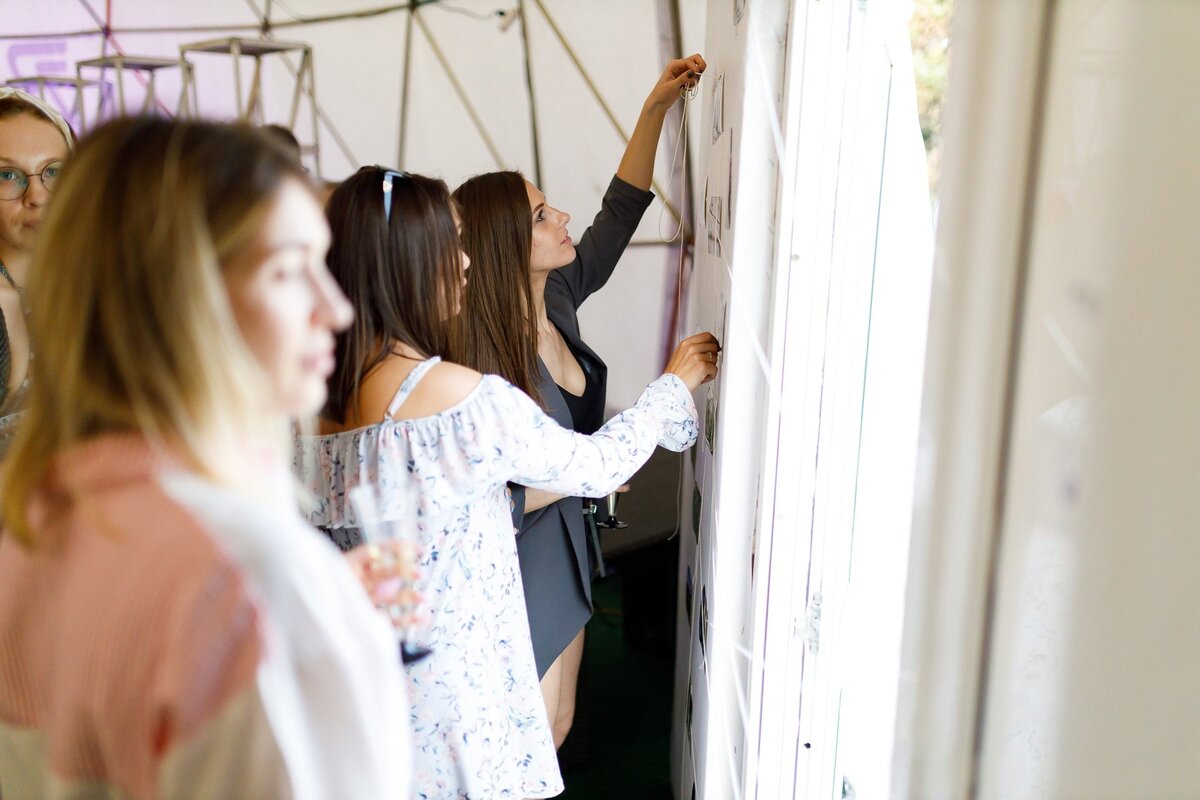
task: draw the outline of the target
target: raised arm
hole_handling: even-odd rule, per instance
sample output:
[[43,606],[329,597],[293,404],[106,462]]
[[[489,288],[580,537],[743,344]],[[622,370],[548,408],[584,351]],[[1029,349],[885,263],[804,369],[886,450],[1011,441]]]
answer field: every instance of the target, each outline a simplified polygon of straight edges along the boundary
[[698,53],[685,58],[673,60],[667,66],[647,98],[617,170],[616,176],[637,188],[647,191],[651,187],[658,144],[667,112],[674,103],[680,99],[682,88],[697,84],[706,67],[706,62]]
[[647,98],[616,173],[602,201],[602,208],[576,245],[577,258],[573,263],[552,273],[547,282],[546,291],[562,293],[576,309],[587,297],[604,286],[633,235],[653,196],[649,191],[652,184],[657,147],[667,111],[680,97],[680,89],[697,83],[706,66],[703,58],[696,54],[669,63]]

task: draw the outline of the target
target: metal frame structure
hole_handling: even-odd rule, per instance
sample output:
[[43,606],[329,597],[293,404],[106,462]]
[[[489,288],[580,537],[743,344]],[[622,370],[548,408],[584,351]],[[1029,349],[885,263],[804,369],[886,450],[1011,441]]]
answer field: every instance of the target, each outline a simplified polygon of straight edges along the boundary
[[[506,166],[487,132],[480,117],[429,27],[421,20],[420,9],[439,0],[410,0],[361,11],[270,21],[271,0],[260,10],[252,0],[248,2],[259,22],[255,24],[188,26],[112,27],[110,18],[92,9],[89,0],[80,0],[99,25],[96,29],[54,34],[57,38],[101,35],[116,46],[116,36],[129,33],[254,32],[258,37],[234,36],[181,46],[185,87],[192,92],[190,99],[181,98],[179,109],[188,114],[198,114],[194,72],[186,54],[202,52],[223,54],[233,58],[239,118],[249,121],[256,110],[261,117],[261,58],[266,55],[302,52],[302,61],[298,69],[287,61],[297,80],[289,124],[294,124],[301,96],[307,95],[313,107],[314,141],[319,121],[324,123],[350,161],[356,161],[345,142],[316,101],[311,46],[302,43],[276,41],[270,37],[275,30],[298,28],[313,24],[366,18],[406,11],[411,15],[406,40],[411,50],[413,23],[421,30],[498,167]],[[527,8],[533,3],[623,142],[628,143],[629,137],[543,0],[519,0],[513,13],[521,18],[523,55],[525,60],[535,178],[541,182],[542,169],[536,107],[531,74]],[[135,62],[151,61],[140,57],[116,55],[80,62],[80,66],[111,67],[115,69],[147,69],[134,66]],[[398,163],[402,166],[406,136],[404,120],[407,116],[409,59],[406,54],[401,105],[401,131]],[[690,226],[664,188],[656,180],[653,187],[676,222],[684,221],[686,237],[691,235]],[[80,78],[33,76],[13,79],[9,85],[26,85],[42,80],[50,84],[76,87]],[[242,91],[240,57],[253,57],[255,64],[248,101]],[[678,0],[660,0],[676,21],[680,15]],[[0,39],[46,39],[46,34],[8,34]],[[679,31],[671,30],[678,56]],[[315,140],[310,149],[316,157],[319,149]],[[94,63],[112,59],[112,64]]]
[[[184,71],[184,87],[188,83],[191,64],[183,59],[169,59],[158,57],[136,56],[117,54],[76,62],[78,79],[84,80],[84,69],[99,69],[102,83],[108,70],[112,70],[116,76],[117,114],[122,115],[128,113],[124,80],[126,72],[132,72],[143,84],[147,90],[139,113],[150,114],[158,101],[156,82],[157,74],[162,69],[179,68]],[[181,91],[174,115],[181,117],[190,116],[191,110],[186,91]],[[104,97],[102,97],[97,109],[96,120],[103,116]],[[81,126],[86,121],[81,116]],[[81,98],[81,110],[84,105]]]
[[[413,0],[400,8],[409,12],[409,24],[406,31],[406,52],[402,89],[398,165],[403,166],[406,147],[409,92],[409,78],[414,25],[421,32],[496,164],[498,168],[505,169],[507,165],[490,136],[482,119],[450,65],[435,36],[423,19],[419,9],[429,1]],[[529,0],[537,9],[601,109],[624,144],[629,144],[630,135],[621,124],[572,46],[542,0]],[[527,0],[520,0],[515,13],[520,18],[527,90],[530,109],[530,124],[535,182],[542,184],[542,164],[539,141],[537,108],[533,88],[528,29]],[[653,187],[675,221],[680,222],[682,218],[679,209],[658,181],[654,179]],[[679,17],[677,0],[671,0],[672,14],[676,23],[671,33],[676,45],[675,50],[679,52],[679,37],[677,21]]]
[[[422,20],[421,7],[440,0],[410,0],[357,11],[272,20],[272,0],[245,0],[257,19],[255,24],[119,27],[112,26],[111,4],[102,11],[93,8],[94,0],[78,0],[96,22],[96,28],[58,33],[2,34],[0,40],[93,37],[104,37],[104,57],[80,62],[76,66],[118,70],[117,97],[122,113],[126,110],[120,75],[125,70],[150,73],[147,90],[154,98],[153,72],[168,65],[145,66],[151,59],[120,54],[119,37],[125,34],[220,33],[226,37],[181,46],[179,64],[183,72],[181,93],[176,115],[199,115],[195,71],[188,53],[210,53],[231,58],[236,85],[238,118],[262,122],[261,64],[263,56],[279,56],[296,81],[287,125],[294,127],[302,99],[307,96],[312,112],[312,144],[302,145],[302,153],[312,156],[316,175],[321,173],[319,137],[322,124],[349,163],[359,163],[342,134],[317,102],[311,45],[273,40],[273,32],[321,24],[408,12],[402,87],[397,165],[403,167],[406,146],[412,47],[416,28],[421,32],[498,168],[508,166],[429,26]],[[529,5],[535,7],[623,143],[628,144],[630,138],[543,0],[518,0],[515,9],[499,16],[505,27],[520,18],[522,52],[525,68],[534,179],[542,185],[544,175],[540,145],[539,118],[533,83],[529,29]],[[679,262],[671,294],[667,338],[672,340],[679,325],[693,242],[691,167],[685,154],[682,187],[665,187],[655,179],[652,187],[681,230],[678,241],[644,240],[631,242],[634,247],[667,246],[669,260]],[[657,0],[658,16],[663,29],[663,55],[672,58],[682,56],[679,0]],[[78,119],[84,122],[83,86],[96,85],[81,78],[35,76],[12,79],[9,85],[28,86],[35,83],[44,95],[44,84],[75,88]],[[255,61],[247,98],[242,85],[241,60],[247,56]],[[297,51],[302,55],[298,67],[289,56]],[[667,120],[678,120],[676,108]]]
[[[288,128],[294,128],[303,97],[307,95],[311,111],[312,141],[303,150],[313,156],[316,172],[320,175],[320,148],[319,123],[313,62],[312,47],[308,43],[279,41],[263,38],[228,37],[180,45],[180,60],[187,64],[189,54],[205,53],[226,56],[231,59],[234,79],[237,115],[239,120],[263,124],[262,62],[264,57],[300,52],[300,65],[293,72],[295,81],[287,123]],[[193,107],[198,107],[194,67],[189,64],[184,73],[183,96],[191,92]],[[247,97],[242,78],[242,58],[252,58],[253,68]]]

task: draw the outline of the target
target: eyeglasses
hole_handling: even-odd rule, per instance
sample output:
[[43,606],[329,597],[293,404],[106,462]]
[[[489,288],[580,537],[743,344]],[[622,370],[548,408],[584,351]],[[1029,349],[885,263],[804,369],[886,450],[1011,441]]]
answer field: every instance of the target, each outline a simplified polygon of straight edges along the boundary
[[409,173],[377,167],[384,170],[382,181],[382,187],[385,215],[385,219],[390,222],[390,213],[392,205],[393,180],[410,177]]
[[23,197],[29,187],[32,178],[36,177],[40,179],[47,192],[53,192],[63,169],[64,163],[60,161],[49,164],[40,173],[28,174],[14,167],[0,167],[0,200],[15,200]]

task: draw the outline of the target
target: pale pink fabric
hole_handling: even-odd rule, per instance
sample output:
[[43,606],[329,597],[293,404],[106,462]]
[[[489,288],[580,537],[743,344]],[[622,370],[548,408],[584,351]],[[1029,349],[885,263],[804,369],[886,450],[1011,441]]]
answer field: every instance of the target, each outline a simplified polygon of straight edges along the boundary
[[[322,732],[277,730],[280,721],[320,718],[305,707],[304,680],[327,683],[351,704],[346,687],[360,663],[371,667],[358,677],[378,684],[379,712],[401,718],[404,701],[393,641],[370,607],[335,554],[296,518],[272,533],[288,541],[311,536],[291,556],[286,549],[256,577],[247,578],[246,565],[266,562],[260,535],[252,531],[237,540],[216,536],[202,524],[200,516],[167,493],[161,476],[182,472],[135,437],[106,437],[61,456],[31,508],[41,546],[26,551],[10,536],[0,535],[0,761],[33,731],[46,764],[21,765],[30,772],[21,783],[0,782],[9,794],[14,784],[29,789],[50,775],[57,784],[103,784],[133,798],[164,797],[163,770],[187,756],[186,745],[218,717],[238,701],[241,737],[272,741],[272,785],[291,786],[285,794],[301,796],[288,763],[341,757],[339,753],[319,753]],[[343,602],[338,610],[355,612],[342,626],[356,633],[342,649],[354,651],[328,670],[328,682],[312,668],[340,658],[320,652],[321,634],[291,636],[287,626],[321,628],[301,621],[292,610],[300,601],[286,602],[295,621],[280,623],[271,594],[290,598],[301,591],[286,585],[290,582]],[[407,773],[406,738],[394,736],[386,717],[362,723],[387,741],[400,772]],[[369,751],[356,737],[364,732],[349,725],[347,746]],[[338,570],[332,588],[304,574],[317,575]],[[402,797],[401,780],[389,777],[395,794]],[[224,786],[236,786],[237,776],[223,776]],[[288,558],[300,564],[289,575]],[[219,763],[206,752],[203,763]]]
[[167,498],[152,477],[164,465],[138,440],[105,439],[60,458],[32,512],[41,523],[38,534],[46,545],[28,553],[6,536],[0,542],[0,718],[46,732],[52,773],[69,781],[105,780],[134,797],[154,796],[158,762],[171,745],[195,733],[229,698],[252,683],[262,646],[255,607],[230,562],[184,510]]

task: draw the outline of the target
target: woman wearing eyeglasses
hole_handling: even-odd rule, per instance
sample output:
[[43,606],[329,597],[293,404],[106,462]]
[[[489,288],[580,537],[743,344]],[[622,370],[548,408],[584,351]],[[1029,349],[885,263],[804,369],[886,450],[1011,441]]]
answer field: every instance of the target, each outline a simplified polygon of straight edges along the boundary
[[4,454],[21,411],[28,386],[29,361],[32,356],[27,329],[24,287],[28,274],[34,239],[62,167],[73,146],[72,132],[63,117],[39,99],[16,89],[0,88],[0,458]]
[[451,353],[451,326],[461,304],[469,262],[460,248],[451,198],[443,181],[366,166],[336,189],[327,208],[333,240],[327,263],[355,309],[355,323],[337,339],[337,360],[319,436],[298,436],[295,460],[303,481],[318,500],[309,522],[329,529],[343,548],[359,541],[359,522],[348,498],[356,485],[374,485],[383,499],[383,515],[412,527],[420,543],[418,590],[426,601],[425,618],[413,635],[433,653],[408,668],[415,745],[414,784],[420,798],[543,798],[560,794],[562,785],[536,671],[519,572],[507,482],[570,494],[603,495],[626,480],[659,444],[680,451],[695,442],[696,419],[690,391],[715,374],[716,342],[710,334],[698,334],[680,345],[663,376],[649,385],[636,405],[589,437],[558,426],[529,397],[505,381],[440,359]]

